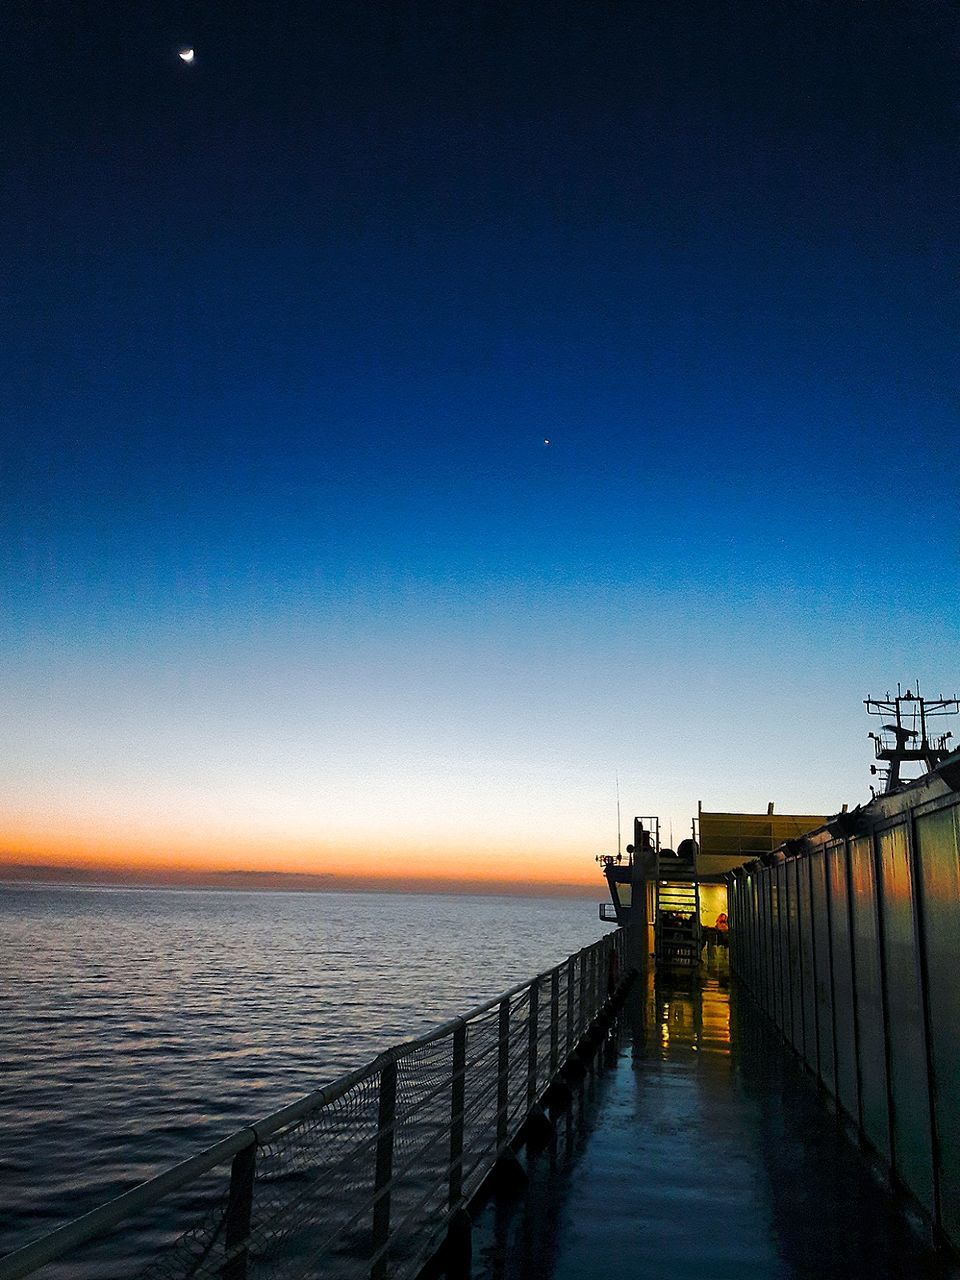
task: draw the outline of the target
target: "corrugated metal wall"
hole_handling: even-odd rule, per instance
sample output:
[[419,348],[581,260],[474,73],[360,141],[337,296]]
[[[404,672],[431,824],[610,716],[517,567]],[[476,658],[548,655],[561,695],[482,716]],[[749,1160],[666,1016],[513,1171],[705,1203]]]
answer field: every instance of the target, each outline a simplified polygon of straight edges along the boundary
[[901,794],[895,807],[879,801],[859,813],[854,834],[840,839],[823,830],[735,873],[729,883],[732,966],[863,1138],[923,1209],[944,1240],[960,1253],[960,795],[941,788],[932,798],[929,786]]

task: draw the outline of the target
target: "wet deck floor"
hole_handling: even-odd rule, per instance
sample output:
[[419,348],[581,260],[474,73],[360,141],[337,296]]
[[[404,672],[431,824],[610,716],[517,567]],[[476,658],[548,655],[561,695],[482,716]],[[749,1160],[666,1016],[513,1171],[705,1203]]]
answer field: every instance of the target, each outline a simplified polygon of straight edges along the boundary
[[518,1201],[488,1206],[475,1233],[473,1280],[682,1280],[691,1276],[716,1280],[836,1280],[857,1277],[933,1280],[957,1274],[927,1249],[834,1118],[808,1076],[745,994],[737,997],[714,972],[696,989],[666,991],[636,986],[605,1067],[587,1089],[583,1101],[558,1120],[556,1140],[530,1160],[530,1185]]

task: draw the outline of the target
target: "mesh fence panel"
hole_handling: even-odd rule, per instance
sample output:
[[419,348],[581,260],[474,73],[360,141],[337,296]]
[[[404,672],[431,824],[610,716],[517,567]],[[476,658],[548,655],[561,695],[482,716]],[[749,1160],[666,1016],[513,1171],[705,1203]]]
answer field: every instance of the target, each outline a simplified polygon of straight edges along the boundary
[[511,1134],[518,1127],[527,1110],[529,1022],[530,994],[529,988],[517,996],[511,1004],[508,1086],[508,1127]]
[[499,1006],[469,1024],[467,1044],[467,1069],[465,1077],[463,1195],[468,1198],[476,1191],[496,1155],[497,1137],[499,1038]]
[[195,1223],[186,1231],[143,1272],[144,1280],[181,1280],[185,1277],[220,1276],[223,1262],[223,1232],[228,1195],[221,1187],[197,1215]]
[[250,1270],[253,1275],[280,1279],[311,1274],[311,1259],[324,1255],[330,1275],[354,1272],[368,1245],[372,1179],[378,1131],[379,1074],[359,1082],[339,1098],[259,1144],[251,1229]]
[[551,980],[541,981],[538,992],[538,1047],[536,1081],[536,1094],[538,1098],[545,1091],[555,1073],[550,1067],[550,1049],[552,1037],[551,1014]]

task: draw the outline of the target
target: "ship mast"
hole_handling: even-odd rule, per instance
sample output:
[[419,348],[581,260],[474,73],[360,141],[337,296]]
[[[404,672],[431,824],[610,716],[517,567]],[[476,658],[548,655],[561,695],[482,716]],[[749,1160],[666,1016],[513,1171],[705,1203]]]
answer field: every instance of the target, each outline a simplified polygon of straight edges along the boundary
[[868,733],[875,745],[875,755],[880,764],[871,766],[871,774],[880,776],[883,793],[893,792],[906,780],[901,774],[902,765],[912,762],[923,764],[925,773],[934,771],[949,751],[948,743],[953,735],[949,732],[930,737],[928,720],[960,713],[960,701],[956,698],[924,698],[916,685],[916,693],[909,688],[904,694],[898,682],[896,698],[889,693],[882,699],[868,697],[863,701],[868,714],[887,719],[878,733]]

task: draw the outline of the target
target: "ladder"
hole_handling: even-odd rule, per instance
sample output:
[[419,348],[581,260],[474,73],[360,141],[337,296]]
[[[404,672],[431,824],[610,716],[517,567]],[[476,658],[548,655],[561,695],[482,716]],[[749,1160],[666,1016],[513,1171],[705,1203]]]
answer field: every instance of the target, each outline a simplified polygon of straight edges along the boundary
[[694,855],[680,857],[669,851],[664,851],[657,860],[655,945],[657,966],[670,969],[689,969],[699,966],[701,945],[700,936],[700,900]]

